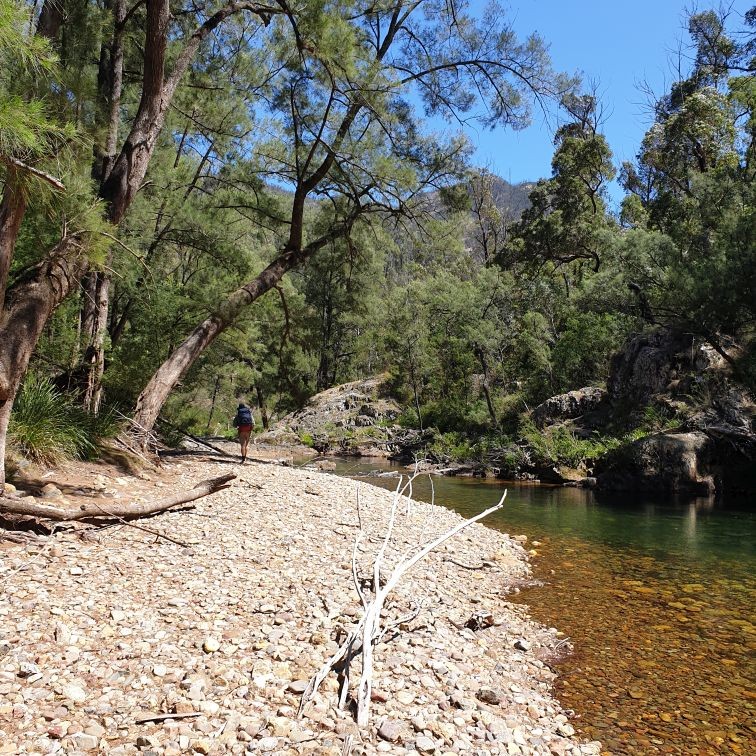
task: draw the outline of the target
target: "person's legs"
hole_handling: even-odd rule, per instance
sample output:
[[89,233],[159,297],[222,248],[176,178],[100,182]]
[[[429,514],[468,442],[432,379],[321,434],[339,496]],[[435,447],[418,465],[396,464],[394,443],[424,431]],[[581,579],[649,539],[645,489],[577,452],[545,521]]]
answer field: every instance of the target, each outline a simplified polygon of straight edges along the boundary
[[238,436],[241,448],[241,460],[243,463],[246,459],[249,440],[251,433],[251,427],[240,427],[238,431]]

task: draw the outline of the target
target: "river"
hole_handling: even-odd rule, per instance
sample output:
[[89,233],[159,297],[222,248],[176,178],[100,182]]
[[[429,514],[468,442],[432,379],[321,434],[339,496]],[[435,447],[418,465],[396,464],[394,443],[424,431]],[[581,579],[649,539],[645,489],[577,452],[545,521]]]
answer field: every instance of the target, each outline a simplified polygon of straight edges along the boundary
[[[566,633],[575,651],[554,664],[559,674],[555,692],[565,708],[574,712],[573,724],[584,738],[600,740],[608,754],[756,754],[756,667],[756,509],[750,501],[716,503],[706,499],[654,501],[645,496],[598,495],[582,489],[531,485],[479,479],[434,477],[435,501],[469,517],[496,502],[506,486],[508,494],[505,507],[486,523],[507,533],[528,535],[535,584],[511,598],[529,605],[533,617]],[[374,460],[338,460],[336,473],[359,478],[373,470],[406,472],[392,463]],[[427,476],[416,481],[414,497],[430,501],[431,489]],[[370,477],[368,482],[393,489],[397,479]]]

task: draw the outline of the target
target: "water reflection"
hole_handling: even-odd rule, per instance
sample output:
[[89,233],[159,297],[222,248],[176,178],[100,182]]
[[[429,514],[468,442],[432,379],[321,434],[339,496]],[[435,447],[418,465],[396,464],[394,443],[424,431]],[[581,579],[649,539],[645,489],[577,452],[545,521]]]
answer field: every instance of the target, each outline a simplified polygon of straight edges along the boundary
[[[639,548],[661,556],[665,554],[700,560],[753,560],[756,553],[756,517],[748,501],[729,501],[725,504],[712,498],[680,499],[654,498],[644,495],[595,493],[584,489],[534,485],[485,479],[435,477],[434,484],[436,502],[469,516],[480,511],[498,499],[503,488],[509,489],[506,507],[487,523],[507,532],[522,531],[535,538],[545,535],[569,535],[622,548]],[[337,473],[358,477],[373,471],[407,473],[403,467],[383,461],[338,460]],[[414,481],[415,496],[424,500],[431,500],[431,487],[426,475]],[[368,482],[393,490],[397,478],[370,477]]]

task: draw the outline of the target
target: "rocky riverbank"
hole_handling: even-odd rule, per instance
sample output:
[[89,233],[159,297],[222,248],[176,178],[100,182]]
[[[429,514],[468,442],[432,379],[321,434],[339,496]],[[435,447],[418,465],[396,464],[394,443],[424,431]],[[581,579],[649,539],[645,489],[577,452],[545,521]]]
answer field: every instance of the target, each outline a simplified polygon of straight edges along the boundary
[[[566,715],[550,692],[554,675],[546,662],[559,644],[558,632],[533,623],[524,608],[507,602],[507,593],[528,576],[527,556],[520,542],[476,524],[446,544],[402,580],[387,610],[399,617],[420,602],[421,613],[377,646],[371,724],[359,732],[350,713],[337,708],[337,678],[332,674],[299,719],[296,710],[306,681],[335,650],[338,640],[358,619],[360,608],[352,583],[350,556],[357,528],[355,482],[325,474],[259,463],[237,465],[196,455],[167,462],[160,477],[128,478],[110,468],[101,470],[94,486],[73,485],[54,474],[47,477],[73,507],[81,499],[147,498],[232,470],[240,475],[233,487],[197,502],[196,510],[170,512],[139,524],[165,533],[183,546],[129,526],[63,528],[52,537],[25,545],[0,540],[0,577],[4,588],[0,611],[0,753],[213,753],[340,754],[348,735],[352,735],[352,753],[577,754],[599,753],[599,744],[579,744]],[[445,531],[461,520],[453,511],[415,502],[401,513],[389,554],[389,564],[410,547]],[[363,520],[368,536],[358,558],[365,575],[384,532],[392,494],[362,483]]]
[[[485,476],[614,490],[703,495],[751,492],[756,488],[756,404],[727,361],[713,346],[685,333],[658,328],[631,337],[613,359],[606,389],[592,385],[551,397],[521,417],[518,427],[506,435],[498,433],[476,438],[457,433],[443,434],[431,427],[422,431],[399,426],[401,407],[392,400],[386,375],[336,386],[312,397],[302,409],[285,417],[258,438],[259,442],[302,449],[302,443],[321,454],[386,457],[407,462],[422,458],[426,470],[448,475]],[[735,345],[727,344],[733,354],[739,353]]]

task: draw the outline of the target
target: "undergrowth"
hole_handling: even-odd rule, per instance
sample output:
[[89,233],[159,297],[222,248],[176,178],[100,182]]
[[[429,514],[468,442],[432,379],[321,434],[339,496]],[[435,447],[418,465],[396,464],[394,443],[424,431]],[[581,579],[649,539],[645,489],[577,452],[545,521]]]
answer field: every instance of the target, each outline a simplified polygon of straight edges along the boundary
[[48,378],[31,374],[22,384],[15,401],[8,429],[9,448],[32,461],[43,464],[55,464],[69,458],[90,459],[97,456],[99,442],[117,434],[119,423],[115,413],[107,410],[96,416],[86,412],[57,389]]

